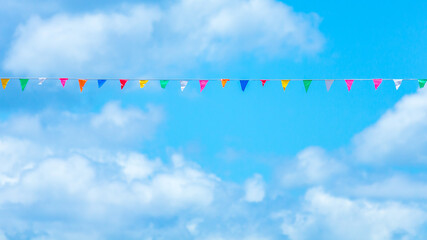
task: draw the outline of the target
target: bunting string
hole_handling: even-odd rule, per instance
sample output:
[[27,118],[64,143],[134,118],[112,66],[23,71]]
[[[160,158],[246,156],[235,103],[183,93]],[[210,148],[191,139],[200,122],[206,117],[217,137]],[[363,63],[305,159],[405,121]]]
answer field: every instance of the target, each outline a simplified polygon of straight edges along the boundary
[[232,81],[238,81],[242,91],[245,91],[250,82],[257,81],[261,81],[263,88],[268,81],[280,81],[284,91],[285,91],[291,81],[302,81],[306,93],[308,93],[309,88],[313,81],[324,81],[328,92],[331,88],[332,84],[336,81],[345,81],[348,91],[350,91],[355,81],[372,81],[376,91],[383,81],[393,81],[395,85],[396,90],[398,90],[403,81],[418,81],[419,88],[424,88],[427,81],[427,79],[410,78],[402,79],[404,78],[399,79],[385,78],[387,79],[373,78],[349,79],[228,79],[204,79],[176,78],[165,79],[149,78],[139,79],[141,78],[128,78],[124,79],[118,78],[105,78],[101,79],[93,78],[65,78],[43,77],[3,77],[1,81],[3,89],[5,89],[10,80],[19,80],[23,92],[30,80],[38,80],[38,85],[42,85],[46,80],[59,80],[63,88],[65,88],[67,81],[74,80],[78,81],[81,93],[87,81],[97,81],[99,89],[108,81],[119,81],[121,89],[123,89],[128,81],[139,81],[140,85],[140,88],[144,88],[149,81],[159,81],[161,88],[165,89],[170,81],[179,81],[181,90],[184,91],[189,81],[198,81],[200,85],[200,91],[202,92],[210,81],[220,81],[223,88],[225,87],[227,82]]

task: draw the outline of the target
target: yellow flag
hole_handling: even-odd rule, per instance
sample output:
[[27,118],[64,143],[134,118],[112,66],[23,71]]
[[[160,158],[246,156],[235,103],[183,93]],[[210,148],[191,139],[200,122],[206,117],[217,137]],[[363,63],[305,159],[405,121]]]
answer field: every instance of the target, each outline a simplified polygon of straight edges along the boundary
[[3,89],[5,89],[10,79],[1,79],[1,81]]
[[140,85],[140,88],[144,88],[145,84],[149,81],[147,80],[141,80],[139,81]]
[[285,92],[287,86],[290,81],[291,80],[281,80],[282,85]]

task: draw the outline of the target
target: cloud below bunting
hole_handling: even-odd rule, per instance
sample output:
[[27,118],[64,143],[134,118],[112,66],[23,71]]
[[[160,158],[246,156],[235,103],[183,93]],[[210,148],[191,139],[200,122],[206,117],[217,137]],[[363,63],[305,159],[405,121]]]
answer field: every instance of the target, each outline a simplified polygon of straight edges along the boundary
[[208,83],[208,80],[199,80],[200,86],[200,92],[202,92],[204,88],[205,88],[207,83]]
[[246,87],[247,87],[247,85],[249,81],[250,80],[240,80],[240,83],[242,91],[244,92]]

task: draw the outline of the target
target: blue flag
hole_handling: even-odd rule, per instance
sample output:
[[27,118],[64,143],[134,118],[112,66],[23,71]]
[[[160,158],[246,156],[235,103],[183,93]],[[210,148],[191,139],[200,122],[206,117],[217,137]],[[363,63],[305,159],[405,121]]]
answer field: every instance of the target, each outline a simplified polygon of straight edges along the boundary
[[107,80],[99,79],[98,82],[98,88],[101,88],[106,81]]
[[249,81],[250,80],[240,80],[241,87],[242,91],[244,91]]

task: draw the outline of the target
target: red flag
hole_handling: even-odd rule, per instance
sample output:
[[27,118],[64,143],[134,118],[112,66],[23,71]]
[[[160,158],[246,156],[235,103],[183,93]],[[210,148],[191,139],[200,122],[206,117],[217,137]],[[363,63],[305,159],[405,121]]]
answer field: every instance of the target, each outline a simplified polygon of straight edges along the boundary
[[266,82],[267,81],[269,80],[261,80],[262,84],[262,86],[264,86]]
[[120,79],[121,87],[121,89],[123,89],[128,80],[126,79]]

